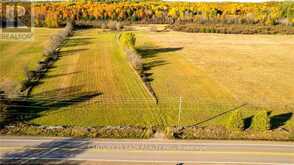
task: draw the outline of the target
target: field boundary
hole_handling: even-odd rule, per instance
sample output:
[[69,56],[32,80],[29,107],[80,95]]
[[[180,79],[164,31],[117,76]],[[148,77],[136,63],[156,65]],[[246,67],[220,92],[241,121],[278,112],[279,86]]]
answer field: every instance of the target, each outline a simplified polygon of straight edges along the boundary
[[196,126],[178,127],[166,127],[162,128],[154,126],[155,127],[129,126],[105,126],[89,127],[67,126],[41,126],[30,124],[21,123],[17,123],[12,125],[8,125],[1,129],[0,130],[0,135],[6,135],[11,136],[11,135],[40,136],[65,137],[72,137],[95,138],[115,138],[122,139],[120,138],[134,139],[149,139],[154,137],[157,132],[162,132],[164,136],[163,138],[172,139],[180,139],[223,140],[261,140],[284,141],[294,141],[294,130],[291,130],[291,132],[287,132],[283,130],[279,130],[259,132],[254,131],[250,130],[242,131],[234,131],[230,130],[225,127],[221,126],[204,126],[200,127]]
[[[143,79],[142,78],[136,70],[131,64],[132,63],[128,62],[129,67],[131,68],[137,77],[142,82],[143,86],[147,92],[152,98],[157,105],[159,101],[154,91],[152,93],[150,90],[147,86]],[[123,46],[120,44],[119,37],[120,33],[116,33],[115,35],[115,39],[118,46],[125,55],[127,54],[124,50]]]

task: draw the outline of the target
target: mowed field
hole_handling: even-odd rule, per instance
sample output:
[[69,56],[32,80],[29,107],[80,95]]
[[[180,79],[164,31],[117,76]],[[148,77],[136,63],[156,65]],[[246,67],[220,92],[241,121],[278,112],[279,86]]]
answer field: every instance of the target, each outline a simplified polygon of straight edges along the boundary
[[[290,125],[294,125],[293,113],[294,111],[294,50],[294,36],[280,35],[236,35],[195,33],[171,32],[146,32],[142,31],[137,33],[137,48],[144,58],[147,63],[155,63],[159,62],[163,65],[152,67],[153,86],[159,97],[172,97],[183,96],[184,103],[188,102],[188,109],[196,104],[200,104],[200,109],[206,110],[210,106],[215,104],[217,109],[233,109],[235,108],[242,109],[244,114],[249,116],[253,115],[259,110],[265,109],[271,112],[272,118],[282,118]],[[223,123],[227,119],[225,115],[212,120],[212,123]]]
[[[168,95],[183,95],[187,99],[195,97],[201,100],[206,99],[209,101],[228,102],[237,101],[242,103],[244,102],[257,105],[268,105],[270,106],[292,104],[294,99],[294,36],[278,35],[237,35],[215,34],[188,33],[176,32],[168,32],[156,33],[151,32],[138,35],[139,44],[137,46],[146,56],[152,62],[160,60],[171,64],[158,68],[154,67],[154,73],[155,86],[164,91],[158,93]],[[163,89],[160,87],[161,82],[165,82],[167,87]],[[163,71],[174,72],[167,76]]]
[[43,116],[32,121],[38,124],[69,125],[94,126],[97,125],[120,125],[133,124],[148,125],[149,121],[153,123],[156,118],[152,113],[149,108],[155,102],[145,89],[140,79],[130,67],[126,57],[119,47],[115,37],[116,34],[112,32],[102,32],[96,29],[75,32],[74,37],[70,38],[62,49],[60,55],[61,57],[43,80],[40,85],[34,88],[32,92],[32,96],[37,102],[37,111],[44,111]]
[[36,67],[38,64],[38,62],[42,57],[43,50],[47,43],[50,36],[60,30],[58,29],[49,29],[41,28],[43,29],[36,28],[34,31],[33,41],[8,41],[0,40],[0,85],[5,85],[10,84],[19,85],[20,81],[24,80],[24,68],[27,67],[31,69]]
[[195,34],[176,32],[151,32],[143,27],[143,30],[135,31],[137,38],[136,50],[143,56],[144,64],[153,88],[159,100],[158,105],[148,93],[139,77],[130,66],[127,58],[122,49],[118,44],[116,38],[117,32],[103,32],[98,29],[90,29],[78,31],[66,42],[60,53],[60,58],[36,87],[32,90],[32,103],[29,111],[40,114],[30,122],[45,125],[71,125],[84,126],[117,125],[169,126],[178,124],[179,108],[181,109],[179,125],[224,125],[231,111],[240,108],[246,117],[250,117],[260,110],[265,109],[271,112],[271,117],[283,121],[286,126],[294,126],[293,114],[294,110],[293,104],[294,98],[294,68],[293,64],[294,36],[268,35],[231,35],[209,34]]

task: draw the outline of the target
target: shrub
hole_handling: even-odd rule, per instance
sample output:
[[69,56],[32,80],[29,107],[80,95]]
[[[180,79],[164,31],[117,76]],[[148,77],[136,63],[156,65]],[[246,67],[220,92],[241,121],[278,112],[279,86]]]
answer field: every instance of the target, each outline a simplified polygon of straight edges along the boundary
[[29,87],[33,85],[33,80],[35,76],[34,72],[29,70],[27,66],[24,68],[24,72],[25,78],[21,83],[21,87],[20,91],[23,92],[29,88]]
[[119,31],[122,29],[123,29],[123,24],[119,22],[116,22],[116,30]]
[[125,51],[128,57],[128,59],[131,64],[134,68],[135,69],[141,74],[141,73],[143,69],[143,63],[141,57],[136,51],[134,48],[136,40],[136,37],[134,33],[128,32],[124,32],[126,33],[121,33],[119,37],[120,43],[125,47]]
[[232,112],[230,117],[229,118],[227,125],[228,129],[230,129],[234,131],[240,131],[244,130],[244,123],[241,111],[237,110],[237,111]]
[[102,29],[107,29],[107,27],[106,23],[102,23],[101,26]]
[[174,128],[172,127],[166,127],[164,130],[165,135],[169,138],[174,138]]
[[108,21],[107,24],[107,28],[111,29],[112,30],[116,30],[116,21]]
[[124,32],[126,33],[121,33],[120,37],[119,38],[121,42],[124,46],[133,47],[135,46],[136,41],[136,37],[134,33],[130,32]]
[[114,31],[119,31],[123,28],[123,24],[121,22],[115,21],[109,20],[111,21],[106,22],[105,27],[102,27],[103,29],[106,28],[110,29]]
[[125,51],[128,57],[129,62],[131,63],[134,68],[135,69],[140,73],[142,71],[143,67],[143,61],[139,55],[137,55],[137,54],[134,50],[128,49],[125,50]]
[[207,28],[200,28],[199,32],[200,30],[200,33],[205,33],[206,29]]
[[73,22],[69,22],[71,21],[67,22],[67,23],[64,29],[63,35],[66,37],[72,36],[73,34]]
[[26,80],[30,80],[34,79],[35,74],[34,73],[34,72],[29,70],[27,66],[25,66],[24,69],[25,78]]
[[7,108],[6,99],[4,91],[0,90],[0,124],[1,126],[3,122],[4,123],[7,119],[7,114],[8,116],[7,112]]
[[139,56],[134,48],[136,40],[135,34],[130,32],[124,32],[126,33],[121,33],[119,37],[120,43],[125,47],[125,51],[128,57],[128,59],[131,64],[134,68],[135,69],[139,72],[139,75],[142,71],[143,67],[143,63],[140,54]]
[[220,139],[229,138],[230,134],[230,131],[224,127],[222,126],[207,126],[203,127],[195,126],[185,126],[187,127],[182,127],[178,128],[174,127],[171,127],[170,130],[166,130],[166,134],[170,136],[167,137],[171,138],[182,139]]
[[43,53],[43,55],[47,57],[53,54],[54,52],[53,48],[48,46],[49,47],[44,48]]
[[253,118],[251,126],[252,129],[258,131],[265,131],[270,129],[270,120],[268,116],[267,111],[261,111],[257,113]]

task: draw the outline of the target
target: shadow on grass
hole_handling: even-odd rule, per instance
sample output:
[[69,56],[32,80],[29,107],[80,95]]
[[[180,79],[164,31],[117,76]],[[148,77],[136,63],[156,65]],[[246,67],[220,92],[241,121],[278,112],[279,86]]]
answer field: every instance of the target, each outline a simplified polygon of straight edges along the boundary
[[293,113],[291,112],[287,112],[289,113],[278,114],[280,115],[275,115],[271,117],[270,116],[271,129],[275,129],[280,127],[286,124],[287,121],[290,120],[293,115]]
[[87,45],[93,42],[91,42],[91,39],[95,39],[91,37],[84,37],[82,38],[71,38],[67,40],[66,41],[66,45],[65,43],[64,47],[73,47],[78,46]]
[[74,55],[78,55],[77,52],[81,52],[89,50],[85,48],[80,48],[82,49],[77,49],[63,50],[59,52],[60,56],[61,57]]
[[[136,48],[136,51],[140,54],[143,59],[145,58],[149,58],[156,57],[159,53],[172,52],[177,51],[182,49],[184,48],[180,47],[178,48]],[[168,64],[169,63],[164,60],[157,59],[153,59],[148,62],[144,62],[143,67],[144,72],[147,79],[146,81],[149,82],[153,81],[152,74],[153,76],[152,70],[153,68],[164,65]]]
[[74,158],[78,155],[83,153],[91,144],[92,143],[88,140],[79,140],[71,138],[66,138],[68,139],[55,140],[47,142],[41,143],[41,144],[29,147],[26,149],[15,151],[5,153],[4,152],[0,161],[1,162],[0,164],[80,164],[81,162],[67,160],[67,159]]
[[30,97],[23,98],[18,100],[14,102],[9,105],[10,118],[9,121],[12,122],[23,121],[21,122],[29,121],[35,118],[42,116],[40,113],[42,112],[53,111],[66,107],[86,102],[95,97],[102,95],[102,93],[98,92],[81,92],[82,86],[75,86],[71,87],[57,89],[35,94]]
[[[271,117],[270,117],[270,121],[271,129],[276,129],[286,124],[287,121],[290,120],[293,115],[293,113],[291,112],[287,113],[285,113],[277,115],[275,115]],[[253,117],[253,115],[244,119],[244,128],[246,129],[250,128],[250,127],[252,123],[254,115]],[[268,112],[268,116],[272,115],[270,114],[273,112],[269,111],[271,112]]]
[[178,51],[183,49],[183,47],[180,47],[176,48],[138,48],[136,49],[140,55],[144,58],[149,58],[154,57],[157,55],[155,54],[162,53],[173,52]]
[[244,122],[244,129],[249,129],[250,127],[254,116],[253,115],[248,117],[243,120]]
[[153,76],[152,70],[153,68],[164,65],[169,64],[163,60],[155,60],[153,61],[144,63],[143,65],[143,69],[145,76],[148,79],[145,81],[149,82],[153,81],[152,74]]
[[[152,59],[147,62],[144,62],[143,65],[143,71],[141,76],[143,77],[143,81],[144,81],[147,87],[152,94],[153,96],[156,100],[156,104],[158,104],[159,100],[156,93],[153,88],[151,82],[154,80],[152,76],[153,75],[152,70],[153,68],[164,65],[169,64],[164,60],[156,59]],[[171,51],[175,51],[183,48],[139,48],[135,50],[140,54],[140,55],[143,59],[145,58],[149,58],[154,57],[159,53],[167,52]]]
[[[165,60],[161,60],[155,59],[148,62],[144,62],[143,67],[144,74],[146,79],[145,81],[148,83],[149,83],[155,79],[152,78],[153,72],[152,74],[152,69],[156,67],[168,64]],[[145,58],[149,58],[154,57],[159,53],[163,52],[167,52],[174,51],[182,49],[183,48],[137,48],[136,51],[140,54],[143,59]]]

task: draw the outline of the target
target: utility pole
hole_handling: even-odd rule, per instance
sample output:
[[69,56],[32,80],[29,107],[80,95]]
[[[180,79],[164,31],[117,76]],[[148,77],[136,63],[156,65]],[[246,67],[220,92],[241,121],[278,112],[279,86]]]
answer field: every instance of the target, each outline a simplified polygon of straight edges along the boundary
[[177,125],[179,128],[180,124],[181,115],[182,107],[182,98],[180,95],[179,102],[178,115],[178,123]]

